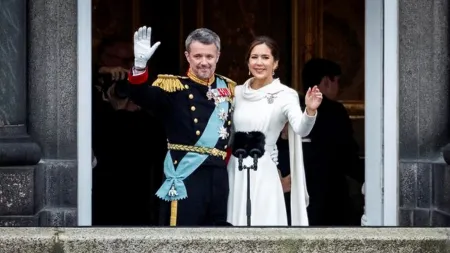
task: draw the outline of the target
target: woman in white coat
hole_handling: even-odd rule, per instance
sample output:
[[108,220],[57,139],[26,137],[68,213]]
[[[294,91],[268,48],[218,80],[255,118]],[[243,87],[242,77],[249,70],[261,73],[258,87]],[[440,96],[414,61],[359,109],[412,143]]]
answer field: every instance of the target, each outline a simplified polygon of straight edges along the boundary
[[[291,173],[291,213],[293,226],[308,226],[308,218],[306,210],[309,199],[306,186],[303,163],[301,136],[307,136],[314,125],[318,108],[322,100],[322,95],[316,86],[306,93],[306,107],[304,113],[300,107],[298,93],[273,77],[279,62],[279,51],[275,41],[268,37],[263,36],[255,39],[250,46],[246,59],[252,77],[243,84],[236,87],[233,116],[233,124],[234,132],[250,132],[255,131],[262,132],[265,136],[265,154],[259,159],[257,172],[252,170],[250,175],[251,221],[251,226],[284,226],[288,225],[282,187],[276,164],[269,155],[276,147],[276,142],[285,124],[289,121],[289,142]],[[233,156],[229,159],[228,168],[230,191],[228,202],[228,208],[227,221],[235,226],[247,226],[246,204],[247,200],[247,170],[238,171],[238,159]],[[253,165],[253,159],[248,157],[243,160],[243,165],[249,166]]]

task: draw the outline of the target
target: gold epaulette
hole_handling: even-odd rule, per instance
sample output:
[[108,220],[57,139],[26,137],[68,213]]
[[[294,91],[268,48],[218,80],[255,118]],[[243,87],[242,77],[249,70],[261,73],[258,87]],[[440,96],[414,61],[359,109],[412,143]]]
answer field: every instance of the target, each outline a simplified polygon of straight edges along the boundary
[[227,82],[228,88],[230,91],[233,97],[234,97],[234,90],[237,84],[237,83],[230,79],[224,76],[216,74],[218,76],[223,79]]
[[185,89],[185,86],[181,83],[180,79],[187,79],[187,77],[171,75],[158,75],[157,79],[153,82],[152,86],[156,86],[161,88],[162,89],[167,92],[175,92],[180,91]]

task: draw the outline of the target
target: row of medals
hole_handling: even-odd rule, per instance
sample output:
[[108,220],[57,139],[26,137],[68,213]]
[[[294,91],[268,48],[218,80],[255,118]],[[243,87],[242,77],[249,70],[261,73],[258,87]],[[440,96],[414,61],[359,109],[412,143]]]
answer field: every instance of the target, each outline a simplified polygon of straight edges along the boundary
[[[206,94],[208,100],[214,100],[216,106],[220,105],[219,104],[219,103],[226,102],[230,101],[230,92],[227,88],[223,88],[223,94],[220,93],[218,89],[212,89],[211,86],[208,86],[208,90]],[[228,134],[227,128],[223,125],[219,128],[218,132],[221,139],[227,139],[229,136],[229,132]],[[222,109],[218,112],[219,119],[220,118],[224,124],[228,117],[228,112]]]

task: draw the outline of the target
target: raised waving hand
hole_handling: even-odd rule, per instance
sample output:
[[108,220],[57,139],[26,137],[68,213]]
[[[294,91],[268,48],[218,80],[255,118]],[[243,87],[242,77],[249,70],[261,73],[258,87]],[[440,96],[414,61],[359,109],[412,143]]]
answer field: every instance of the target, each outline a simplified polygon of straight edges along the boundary
[[134,67],[137,69],[145,69],[148,61],[152,56],[161,43],[157,42],[151,46],[151,27],[142,26],[134,34],[134,54],[135,58]]

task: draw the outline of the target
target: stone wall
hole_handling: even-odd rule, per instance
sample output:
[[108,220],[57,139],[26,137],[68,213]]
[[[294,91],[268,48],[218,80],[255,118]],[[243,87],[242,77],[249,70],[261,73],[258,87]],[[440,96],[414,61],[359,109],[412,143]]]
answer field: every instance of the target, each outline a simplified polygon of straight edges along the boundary
[[77,0],[34,0],[29,2],[28,14],[28,73],[29,132],[42,148],[42,159],[35,171],[35,211],[39,217],[39,225],[46,226],[76,225],[77,187],[77,47]]
[[415,226],[450,226],[450,169],[443,160],[441,149],[449,140],[448,130],[449,108],[449,21],[449,0],[400,0],[399,9],[399,64],[400,72],[399,111],[400,124],[399,129],[399,147],[400,225]]
[[55,226],[76,225],[76,194],[77,122],[77,46],[77,1],[38,0],[34,1],[18,0],[14,1],[0,1],[0,22],[3,26],[0,30],[0,180],[0,226]]
[[63,253],[86,253],[115,252],[119,253],[138,252],[278,252],[288,252],[309,253],[313,252],[340,253],[358,253],[362,252],[371,253],[418,252],[422,253],[449,252],[449,230],[441,228],[356,228],[352,229],[336,228],[327,229],[323,228],[316,229],[310,228],[274,228],[270,229],[246,228],[180,228],[176,229],[164,228],[155,229],[149,228],[129,229],[125,228],[76,228],[59,229],[49,228],[25,228],[0,229],[0,242],[3,252],[15,252],[30,253],[39,248],[39,252],[46,253],[58,252]]
[[40,147],[33,140],[28,133],[27,108],[26,93],[27,87],[26,72],[27,74],[26,55],[26,0],[21,0],[15,1],[1,1],[0,6],[0,22],[1,26],[0,33],[0,226],[11,226],[24,225],[33,226],[37,224],[34,207],[35,200],[34,191],[34,176],[37,164],[41,157]]

